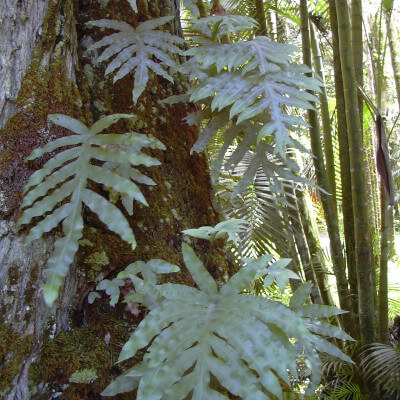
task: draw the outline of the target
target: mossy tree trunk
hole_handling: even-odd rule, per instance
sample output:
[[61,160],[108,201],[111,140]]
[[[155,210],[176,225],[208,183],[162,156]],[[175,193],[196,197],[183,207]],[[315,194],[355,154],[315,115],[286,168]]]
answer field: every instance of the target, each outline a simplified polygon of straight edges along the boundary
[[[216,224],[218,220],[210,199],[210,182],[204,155],[188,155],[198,133],[183,123],[182,118],[190,111],[191,105],[161,106],[159,100],[182,92],[187,83],[185,76],[173,84],[151,74],[148,86],[136,105],[132,105],[133,78],[129,76],[112,85],[112,78],[104,77],[104,67],[95,62],[95,55],[86,51],[87,47],[105,34],[99,30],[90,29],[84,24],[90,20],[112,18],[127,22],[134,26],[143,21],[165,15],[179,15],[178,1],[162,0],[149,2],[138,0],[139,15],[132,12],[127,1],[117,0],[106,1],[34,0],[22,3],[15,0],[4,10],[0,10],[2,15],[0,57],[12,56],[2,73],[8,82],[0,81],[0,89],[9,88],[0,109],[1,114],[0,205],[2,217],[0,228],[0,296],[2,320],[0,324],[0,392],[3,399],[49,398],[50,393],[60,392],[61,399],[97,398],[111,379],[123,369],[124,365],[114,366],[122,345],[143,314],[136,316],[122,303],[113,308],[105,295],[89,306],[87,296],[101,279],[114,277],[132,261],[161,258],[182,266],[181,247],[183,229]],[[84,235],[80,248],[56,304],[50,309],[44,302],[41,288],[45,278],[44,270],[57,230],[25,247],[23,243],[26,231],[17,232],[15,226],[23,189],[30,175],[44,163],[43,159],[25,164],[24,160],[33,149],[67,132],[47,122],[47,114],[63,113],[90,124],[104,114],[121,113],[135,114],[134,122],[120,122],[113,127],[114,134],[130,130],[153,135],[165,144],[167,151],[155,151],[151,154],[162,162],[160,166],[147,169],[146,173],[158,184],[152,188],[141,188],[150,206],[146,208],[135,207],[133,216],[128,218],[139,244],[134,252],[118,237],[106,229],[94,214],[86,213]],[[199,256],[210,253],[208,268],[218,281],[228,272],[221,242],[212,246],[199,241],[193,244]],[[70,378],[73,372],[87,369],[98,378],[87,377],[87,382],[71,383]],[[183,271],[172,279],[190,284],[189,275]],[[179,34],[179,20],[166,27]],[[92,188],[105,197],[108,192],[102,187]]]

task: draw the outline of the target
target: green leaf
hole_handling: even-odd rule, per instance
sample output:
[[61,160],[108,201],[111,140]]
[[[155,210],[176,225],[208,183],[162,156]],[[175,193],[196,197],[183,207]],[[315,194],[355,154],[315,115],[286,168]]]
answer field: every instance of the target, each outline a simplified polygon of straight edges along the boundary
[[217,224],[215,227],[205,226],[195,229],[188,229],[181,232],[191,236],[208,240],[213,241],[218,239],[227,237],[228,241],[231,241],[237,244],[237,236],[235,236],[246,229],[245,225],[249,224],[247,221],[238,219],[230,219]]
[[90,129],[90,133],[94,135],[106,129],[113,124],[117,122],[118,122],[119,119],[124,118],[131,118],[134,116],[130,114],[113,114],[111,115],[105,116],[101,118],[92,125]]
[[75,119],[66,115],[60,114],[50,114],[52,115],[48,115],[48,120],[60,126],[70,130],[75,133],[78,134],[84,135],[89,133],[89,130],[86,125]]
[[97,290],[105,290],[107,295],[108,295],[112,298],[110,300],[110,304],[113,308],[118,301],[120,296],[120,291],[119,287],[123,286],[124,285],[124,281],[120,279],[114,279],[110,280],[106,279],[103,279],[96,287]]
[[[155,29],[171,21],[174,17],[170,16],[164,17],[153,19],[140,23],[135,29],[128,24],[122,22],[111,20],[105,20],[91,21],[89,25],[112,29],[120,31],[120,33],[110,35],[90,46],[89,50],[108,46],[98,58],[98,62],[105,61],[117,54],[106,70],[106,74],[118,70],[114,78],[114,82],[121,79],[129,73],[134,71],[134,85],[132,93],[134,104],[146,88],[150,69],[156,74],[172,82],[173,78],[164,70],[166,66],[175,68],[177,71],[179,67],[169,53],[182,54],[182,50],[174,44],[179,44],[184,42],[182,38]],[[131,7],[137,12],[136,2],[132,0]],[[158,63],[152,60],[154,59],[160,62]]]
[[264,287],[270,286],[276,279],[276,283],[280,290],[283,292],[290,279],[300,279],[297,274],[290,270],[285,268],[289,264],[292,259],[280,259],[271,265],[266,271],[268,275],[264,279]]
[[138,9],[137,7],[136,0],[128,0],[128,1],[131,6],[131,7],[135,13],[138,13]]
[[[264,298],[237,292],[256,276],[265,272],[271,256],[251,261],[218,292],[215,283],[193,251],[188,245],[183,244],[184,261],[199,289],[176,284],[151,285],[132,275],[135,286],[141,296],[164,297],[163,301],[158,301],[139,325],[121,351],[119,363],[134,356],[139,349],[147,348],[143,361],[133,367],[131,375],[140,378],[137,397],[143,400],[183,400],[192,392],[192,398],[227,399],[226,392],[248,399],[259,399],[282,398],[281,379],[290,384],[289,373],[297,377],[296,358],[304,357],[311,367],[311,380],[310,389],[316,387],[321,377],[321,366],[316,349],[347,359],[335,346],[309,331],[307,326],[341,337],[338,329],[319,323],[312,318],[303,319],[293,311],[281,304]],[[214,379],[223,390],[215,391]],[[109,388],[119,387],[119,381]]]
[[53,253],[47,263],[48,267],[46,270],[46,282],[43,288],[44,297],[47,304],[51,307],[56,299],[60,288],[69,270],[69,267],[73,261],[79,245],[78,243],[82,236],[83,227],[83,223],[81,215],[81,203],[78,203],[77,205],[63,222],[63,229],[65,236],[56,240]]
[[179,271],[179,267],[163,260],[157,259],[150,259],[147,263],[142,261],[137,261],[127,266],[126,269],[118,274],[118,277],[122,279],[140,273],[142,274],[144,280],[148,283],[155,285],[157,282],[157,274],[161,274],[177,272]]
[[89,293],[88,298],[88,303],[91,304],[98,298],[101,298],[100,294],[96,292],[93,291]]
[[[51,306],[54,302],[72,263],[82,235],[83,224],[81,215],[83,202],[96,213],[109,229],[115,232],[135,248],[136,244],[133,232],[121,211],[115,206],[102,197],[86,188],[88,179],[107,186],[111,190],[122,193],[123,201],[129,200],[131,209],[134,200],[146,205],[146,200],[137,185],[130,180],[134,179],[143,184],[155,185],[154,181],[130,166],[142,165],[149,166],[158,165],[159,161],[141,152],[142,148],[166,149],[164,145],[154,137],[131,132],[125,135],[110,134],[98,135],[102,130],[107,128],[122,118],[132,118],[130,114],[116,114],[103,117],[88,128],[76,119],[60,114],[49,115],[49,120],[77,134],[57,139],[40,149],[36,149],[28,159],[33,159],[64,146],[78,146],[62,151],[46,162],[42,169],[33,174],[25,189],[26,194],[21,206],[25,208],[16,226],[30,223],[34,217],[45,217],[36,226],[32,228],[26,239],[27,242],[38,239],[45,233],[50,231],[62,221],[64,236],[56,241],[54,251],[48,262],[46,273],[47,281],[43,288],[46,302]],[[91,158],[107,162],[101,166],[91,164]],[[117,167],[112,171],[108,168],[107,161],[114,161]],[[115,148],[97,147],[115,145]],[[128,171],[126,176],[122,175],[121,171]],[[127,167],[123,163],[130,163]]]
[[78,144],[85,142],[91,136],[88,134],[86,135],[78,136],[74,135],[70,136],[62,137],[51,142],[46,145],[42,148],[35,149],[31,154],[26,160],[32,160],[42,156],[44,154],[55,150],[60,147],[68,146]]
[[82,200],[92,211],[96,213],[102,222],[111,230],[119,235],[124,240],[131,245],[133,250],[136,246],[136,242],[134,234],[127,221],[124,217],[122,213],[118,208],[96,193],[84,188],[82,192]]
[[309,302],[312,288],[312,282],[308,281],[297,288],[290,300],[289,307],[294,310],[295,310],[302,307],[305,303]]
[[203,264],[200,260],[195,253],[192,248],[185,243],[182,243],[182,252],[184,261],[195,282],[199,289],[209,294],[214,294],[218,293],[217,285],[214,280],[205,268]]

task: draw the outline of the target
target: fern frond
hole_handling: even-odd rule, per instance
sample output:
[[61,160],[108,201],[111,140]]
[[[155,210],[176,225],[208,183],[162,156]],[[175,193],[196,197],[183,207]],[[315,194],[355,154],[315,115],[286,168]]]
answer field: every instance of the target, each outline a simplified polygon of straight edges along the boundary
[[316,350],[338,354],[343,360],[350,361],[346,356],[324,339],[311,333],[299,315],[283,305],[265,298],[241,293],[244,287],[261,275],[268,274],[270,256],[250,261],[219,290],[216,283],[192,249],[183,243],[182,250],[185,263],[198,288],[175,284],[149,285],[134,276],[135,289],[141,293],[148,293],[152,299],[158,294],[165,299],[157,305],[152,304],[151,311],[139,325],[121,351],[119,362],[132,358],[139,349],[149,346],[142,361],[116,380],[104,391],[103,395],[113,395],[138,387],[137,397],[143,400],[180,400],[185,398],[200,399],[228,399],[227,395],[219,390],[221,386],[227,391],[246,400],[254,399],[267,400],[274,396],[282,399],[282,390],[279,379],[289,383],[289,373],[296,377],[296,359],[304,354],[312,368],[312,390],[317,386],[320,373],[320,364]]
[[[113,20],[104,20],[90,21],[88,25],[116,30],[121,32],[107,36],[89,47],[88,51],[108,46],[98,58],[98,62],[105,61],[116,55],[107,68],[105,72],[106,75],[118,70],[114,78],[114,82],[122,78],[133,70],[135,79],[132,95],[135,104],[144,90],[148,81],[148,77],[149,69],[158,75],[172,82],[173,78],[165,71],[164,67],[170,67],[177,68],[177,64],[168,53],[179,54],[183,53],[175,44],[184,43],[183,39],[162,31],[156,31],[155,29],[171,21],[174,17],[168,16],[146,21],[142,23],[135,29],[126,23]],[[161,64],[154,62],[153,58],[159,60]]]
[[[26,194],[21,207],[29,207],[24,211],[17,224],[19,226],[30,223],[34,217],[44,216],[44,219],[31,229],[26,242],[37,239],[54,228],[62,221],[64,236],[56,240],[54,251],[49,260],[46,273],[47,279],[44,289],[45,300],[51,306],[57,297],[59,289],[62,284],[77,251],[83,230],[82,207],[83,203],[98,215],[108,228],[117,234],[134,248],[136,244],[135,236],[123,214],[117,207],[96,193],[86,188],[88,180],[103,184],[147,206],[145,198],[136,184],[131,181],[134,172],[127,177],[112,171],[106,167],[91,164],[92,157],[102,161],[118,160],[119,163],[125,162],[135,165],[158,165],[159,161],[139,151],[144,147],[163,148],[162,144],[156,139],[135,133],[129,133],[125,135],[109,134],[97,135],[121,118],[131,118],[130,114],[115,114],[101,118],[89,128],[79,121],[64,115],[57,114],[49,116],[49,120],[60,126],[71,130],[76,134],[55,140],[42,148],[34,151],[28,159],[33,159],[64,146],[79,145],[73,148],[60,152],[46,163],[43,168],[32,175],[26,187]],[[145,183],[155,183],[146,180],[143,174],[137,173],[138,179]],[[99,147],[105,145],[120,145],[121,149]],[[129,147],[129,151],[122,150]],[[62,201],[66,204],[59,205]]]
[[147,262],[141,261],[137,261],[131,264],[123,271],[118,274],[118,279],[130,278],[134,275],[141,273],[145,282],[155,285],[157,282],[157,274],[162,274],[178,272],[180,268],[175,265],[160,259],[152,259]]
[[229,119],[237,118],[237,123],[266,114],[270,115],[271,121],[260,128],[257,134],[257,142],[269,135],[274,135],[276,141],[275,152],[285,158],[285,150],[287,146],[298,148],[302,151],[307,151],[301,144],[290,136],[289,131],[294,130],[300,125],[308,125],[302,119],[284,114],[282,108],[294,107],[307,109],[312,108],[311,101],[317,101],[316,97],[297,88],[301,84],[308,85],[307,81],[314,79],[298,74],[292,77],[297,83],[292,87],[284,73],[273,73],[262,76],[258,73],[248,73],[244,75],[239,71],[234,72],[223,72],[217,76],[206,79],[203,86],[196,86],[191,89],[191,101],[199,102],[212,96],[211,111],[223,109],[229,107]]
[[[247,188],[260,167],[271,180],[273,186],[279,187],[281,178],[304,183],[311,184],[311,182],[299,177],[297,164],[286,157],[288,149],[296,148],[302,152],[309,153],[293,133],[308,124],[303,119],[289,113],[294,108],[313,109],[313,102],[318,102],[317,98],[305,90],[320,91],[321,81],[306,75],[310,71],[307,66],[296,64],[293,60],[295,47],[273,42],[264,36],[251,40],[226,44],[218,43],[212,35],[206,33],[206,37],[201,36],[193,39],[197,45],[185,52],[192,57],[183,67],[184,71],[192,69],[192,74],[198,74],[198,82],[189,89],[190,100],[205,105],[202,110],[186,117],[187,124],[197,124],[202,119],[207,122],[191,151],[199,152],[204,150],[206,146],[217,133],[222,133],[225,139],[211,173],[214,182],[223,168],[227,171],[239,164],[244,157],[251,152],[251,160],[234,192],[233,197]],[[204,35],[203,29],[211,20],[196,22],[192,27]],[[272,163],[271,156],[278,157],[279,165]],[[225,159],[229,152],[229,160]]]
[[400,395],[400,346],[395,347],[389,344],[372,343],[364,352],[365,357],[362,362],[363,369],[367,377],[375,384],[380,386],[384,394],[398,398]]
[[247,221],[238,219],[231,219],[218,223],[215,227],[207,226],[203,226],[199,228],[195,229],[188,229],[181,232],[191,236],[208,240],[213,241],[222,238],[226,238],[236,244],[237,244],[237,235],[242,231],[246,230]]
[[224,36],[232,33],[241,32],[247,30],[251,30],[257,27],[258,23],[252,18],[245,16],[237,15],[233,15],[229,14],[224,16],[214,15],[209,16],[204,18],[193,20],[190,29],[196,31],[201,32],[203,35],[214,38],[220,38]]

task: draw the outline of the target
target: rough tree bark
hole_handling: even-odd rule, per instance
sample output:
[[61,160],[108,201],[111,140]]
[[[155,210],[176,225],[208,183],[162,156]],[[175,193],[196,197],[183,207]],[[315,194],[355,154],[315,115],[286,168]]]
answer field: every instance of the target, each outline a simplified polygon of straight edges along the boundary
[[[136,318],[123,303],[111,308],[105,295],[89,306],[86,296],[102,278],[114,278],[131,261],[161,258],[182,266],[181,247],[181,229],[215,224],[219,220],[210,200],[210,184],[206,161],[203,155],[188,155],[198,133],[183,123],[182,119],[189,111],[191,105],[162,106],[159,100],[182,92],[187,83],[183,76],[173,84],[151,75],[148,87],[134,107],[131,96],[133,78],[129,76],[112,85],[112,78],[104,78],[104,67],[95,63],[95,54],[86,51],[87,47],[106,33],[84,25],[90,20],[110,18],[128,22],[134,26],[145,20],[165,15],[178,15],[178,0],[138,1],[139,14],[133,14],[126,0],[54,0],[2,1],[0,12],[0,53],[1,65],[0,92],[5,95],[0,100],[1,155],[0,164],[0,286],[1,319],[0,324],[0,392],[3,399],[49,399],[57,392],[60,399],[96,399],[111,379],[123,369],[124,365],[114,366],[121,347],[144,312]],[[134,252],[118,237],[106,229],[93,213],[86,212],[84,236],[78,253],[55,306],[50,309],[44,302],[41,288],[45,278],[44,269],[57,231],[27,247],[23,245],[26,229],[17,233],[15,226],[23,189],[31,173],[42,165],[45,160],[25,164],[24,159],[33,149],[67,132],[47,122],[47,114],[64,113],[90,124],[102,115],[123,112],[137,115],[129,122],[120,122],[112,128],[116,134],[129,130],[154,135],[164,143],[168,150],[151,152],[163,163],[158,167],[149,168],[145,172],[158,184],[151,191],[147,186],[142,189],[150,205],[147,209],[135,206],[133,217],[128,217],[139,244]],[[228,272],[221,243],[212,246],[199,240],[194,247],[200,257],[208,252],[208,268],[217,280],[223,280]],[[95,373],[96,379],[88,377],[85,382],[73,383],[69,381],[72,373],[86,369]],[[183,271],[174,280],[190,283],[189,275]],[[179,20],[166,28],[179,33]],[[96,187],[97,192],[107,197],[106,188]]]

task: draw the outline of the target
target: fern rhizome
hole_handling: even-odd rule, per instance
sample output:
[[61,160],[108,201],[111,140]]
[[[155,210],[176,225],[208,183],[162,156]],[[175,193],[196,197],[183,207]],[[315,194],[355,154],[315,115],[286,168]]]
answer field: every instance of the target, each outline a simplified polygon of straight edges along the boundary
[[[142,304],[150,310],[121,351],[119,362],[135,356],[138,350],[148,348],[142,360],[111,383],[103,393],[108,396],[137,389],[139,400],[226,399],[229,392],[247,400],[282,399],[281,381],[288,383],[297,375],[296,360],[303,358],[311,370],[309,392],[314,391],[321,377],[321,365],[317,352],[325,352],[346,361],[352,361],[324,337],[351,340],[343,331],[319,319],[342,313],[334,307],[308,304],[311,286],[308,282],[295,291],[288,307],[275,301],[244,292],[254,280],[262,278],[266,287],[276,283],[281,290],[297,275],[285,268],[289,260],[276,260],[270,255],[243,260],[244,267],[219,288],[192,248],[185,242],[182,247],[183,260],[197,287],[174,284],[157,284],[157,274],[176,272],[178,267],[162,260],[136,261],[114,279],[101,281],[96,288],[110,294],[112,306],[118,301],[124,279],[131,279],[136,292],[125,300]],[[212,171],[214,181],[222,170],[229,171],[245,159],[250,159],[241,179],[233,191],[233,196],[248,188],[260,168],[278,191],[282,189],[282,179],[307,182],[297,174],[299,168],[286,154],[291,147],[306,152],[295,132],[307,124],[303,119],[288,113],[293,108],[310,109],[316,98],[305,90],[319,91],[320,81],[306,75],[309,69],[293,61],[294,46],[275,43],[264,36],[237,42],[243,31],[250,32],[257,25],[253,19],[241,16],[225,15],[193,20],[191,26],[193,47],[183,53],[179,47],[183,39],[156,29],[170,22],[174,17],[163,17],[141,23],[135,28],[126,23],[112,20],[90,21],[89,25],[118,31],[91,45],[89,51],[105,47],[97,62],[111,60],[105,73],[116,72],[114,82],[132,72],[134,76],[133,103],[137,102],[149,81],[149,71],[173,83],[172,75],[178,70],[194,81],[187,94],[166,99],[166,103],[190,101],[199,103],[198,111],[187,116],[186,123],[205,127],[191,151],[202,152],[217,133],[224,139]],[[142,148],[164,149],[163,144],[152,136],[130,132],[123,134],[101,133],[121,118],[131,118],[129,114],[116,114],[101,118],[89,128],[76,119],[58,114],[49,116],[50,121],[75,133],[56,140],[33,152],[28,160],[67,146],[30,177],[22,207],[24,211],[17,225],[30,224],[35,217],[44,217],[30,231],[26,241],[35,240],[61,223],[64,235],[56,240],[53,253],[48,262],[44,292],[46,303],[53,304],[78,248],[83,229],[82,208],[84,204],[99,216],[106,226],[135,248],[136,244],[133,232],[123,214],[114,204],[87,187],[89,181],[105,185],[113,195],[119,196],[128,214],[133,214],[133,200],[148,205],[137,184],[155,185],[153,181],[134,167],[140,164],[147,167],[158,165],[159,161],[143,153]],[[185,234],[211,241],[222,238],[235,242],[237,234],[244,230],[245,220],[223,222],[214,227],[185,230]],[[180,53],[189,58],[182,66],[176,62]],[[88,301],[94,302],[101,295],[92,291]],[[129,0],[133,10],[137,12],[136,0]],[[183,3],[194,9],[192,0]]]
[[[121,164],[131,166],[143,165],[148,167],[160,164],[159,161],[141,152],[142,147],[164,149],[163,144],[153,137],[132,132],[123,135],[117,134],[98,134],[122,118],[131,118],[130,114],[115,114],[101,118],[89,128],[77,120],[64,115],[55,114],[49,116],[49,120],[71,131],[76,135],[66,136],[49,143],[45,147],[35,150],[27,159],[31,160],[64,146],[75,146],[59,153],[48,161],[43,167],[32,175],[25,189],[26,194],[21,207],[26,209],[19,220],[18,225],[29,224],[34,217],[45,216],[30,232],[25,241],[29,242],[39,238],[62,222],[64,236],[56,240],[53,253],[48,262],[46,277],[47,279],[43,289],[46,302],[51,306],[57,297],[61,286],[78,249],[83,229],[82,207],[83,203],[95,213],[107,227],[135,248],[136,242],[134,234],[122,212],[113,204],[95,192],[87,188],[88,180],[102,184],[118,192],[147,206],[147,202],[139,188],[131,179],[139,179],[142,183],[153,184],[140,178],[144,175],[130,166],[127,178],[117,167]],[[99,166],[91,163],[92,159],[117,164],[113,171],[109,169],[110,165]],[[132,206],[128,204],[128,212]]]

